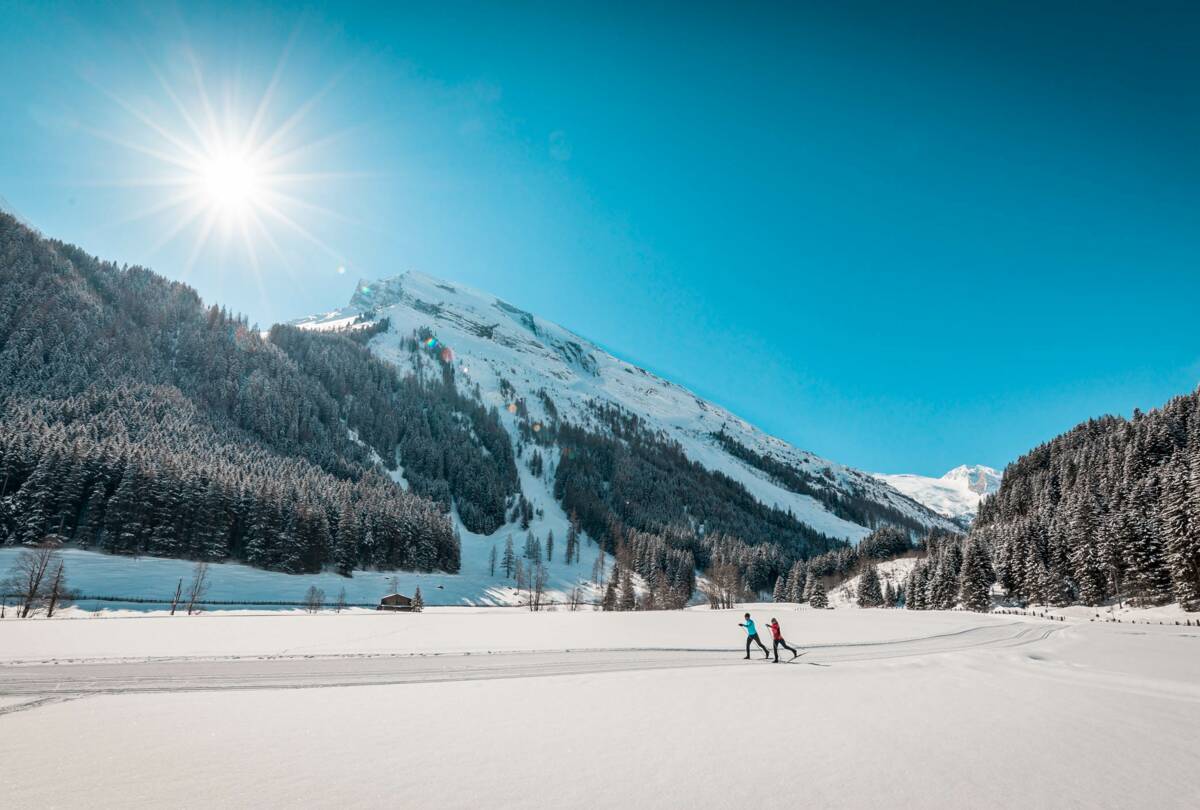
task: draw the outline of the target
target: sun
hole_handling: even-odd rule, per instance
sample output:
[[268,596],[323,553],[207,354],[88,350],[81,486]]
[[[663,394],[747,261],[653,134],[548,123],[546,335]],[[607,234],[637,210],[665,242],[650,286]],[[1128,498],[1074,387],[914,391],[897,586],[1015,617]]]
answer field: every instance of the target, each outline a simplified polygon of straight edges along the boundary
[[220,82],[225,91],[214,95],[193,51],[183,50],[184,68],[171,71],[172,79],[148,62],[148,74],[158,79],[160,94],[141,95],[137,104],[103,87],[98,88],[132,119],[116,132],[93,130],[95,134],[138,155],[139,163],[134,175],[113,180],[114,185],[142,189],[148,205],[118,219],[116,224],[154,218],[163,224],[146,253],[147,257],[179,239],[192,242],[181,269],[185,278],[194,264],[212,248],[224,258],[231,247],[240,244],[243,261],[231,263],[260,277],[264,259],[292,274],[293,264],[306,263],[314,247],[339,267],[346,258],[317,235],[332,222],[349,222],[341,211],[325,207],[320,201],[334,198],[334,183],[364,176],[361,172],[345,172],[328,165],[341,132],[316,137],[309,123],[320,99],[330,93],[340,74],[302,103],[283,105],[278,96],[292,96],[281,89],[287,82],[286,50],[273,75],[246,82],[262,88],[257,100],[242,90],[242,80]]
[[219,149],[199,162],[196,180],[203,198],[215,213],[226,218],[239,218],[258,206],[263,191],[264,171],[251,154],[240,150]]

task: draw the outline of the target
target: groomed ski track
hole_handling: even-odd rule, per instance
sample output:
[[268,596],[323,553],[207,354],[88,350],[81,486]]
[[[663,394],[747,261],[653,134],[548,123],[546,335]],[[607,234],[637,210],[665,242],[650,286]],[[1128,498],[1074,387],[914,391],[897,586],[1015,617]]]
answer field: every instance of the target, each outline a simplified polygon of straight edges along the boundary
[[[738,648],[710,649],[681,648],[583,649],[417,654],[282,655],[79,660],[14,662],[0,668],[0,715],[84,696],[140,693],[267,689],[302,689],[522,678],[660,669],[763,666],[765,662],[756,656],[745,662]],[[899,640],[806,646],[805,663],[832,665],[944,654],[980,648],[998,648],[1037,644],[1062,628],[1046,624],[1017,621]]]

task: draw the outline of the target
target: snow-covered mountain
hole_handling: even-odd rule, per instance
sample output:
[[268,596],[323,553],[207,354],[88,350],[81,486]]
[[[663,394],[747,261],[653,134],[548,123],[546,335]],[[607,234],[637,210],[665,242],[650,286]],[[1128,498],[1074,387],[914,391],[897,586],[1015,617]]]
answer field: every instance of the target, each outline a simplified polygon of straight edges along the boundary
[[998,491],[1002,474],[995,469],[982,465],[962,465],[951,470],[939,478],[934,478],[912,474],[876,474],[876,477],[934,511],[966,526],[973,520],[983,497]]
[[[412,364],[410,346],[415,333],[430,336],[444,359],[452,358],[457,384],[464,392],[477,390],[486,405],[496,405],[511,436],[519,436],[518,416],[513,412],[513,402],[521,399],[535,430],[539,420],[558,419],[598,429],[594,414],[596,403],[617,406],[678,443],[690,459],[734,479],[763,504],[791,511],[800,521],[825,535],[855,541],[869,532],[869,522],[904,522],[914,529],[955,525],[874,476],[791,446],[678,385],[613,356],[582,337],[489,294],[412,271],[389,279],[359,282],[348,306],[294,322],[303,329],[343,329],[387,320],[388,328],[373,336],[368,345],[373,353],[406,369]],[[522,490],[540,486],[523,473]],[[548,490],[537,501],[554,499]]]

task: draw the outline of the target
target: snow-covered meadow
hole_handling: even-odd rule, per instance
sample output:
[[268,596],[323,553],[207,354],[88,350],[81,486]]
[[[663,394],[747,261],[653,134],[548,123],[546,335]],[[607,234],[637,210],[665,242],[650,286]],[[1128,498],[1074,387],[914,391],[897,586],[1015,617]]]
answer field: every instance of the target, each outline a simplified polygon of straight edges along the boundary
[[[327,604],[333,604],[343,589],[348,604],[375,606],[383,595],[396,591],[410,595],[419,587],[427,605],[508,605],[520,602],[513,579],[490,571],[490,555],[493,547],[502,555],[506,538],[510,535],[519,554],[525,534],[515,527],[489,536],[470,533],[460,525],[462,563],[459,573],[398,571],[355,571],[352,577],[343,577],[331,571],[315,574],[283,574],[232,562],[209,564],[208,573],[209,586],[204,598],[221,610],[253,609],[270,610],[263,602],[301,604],[310,586],[323,590]],[[75,603],[85,611],[163,611],[181,578],[186,586],[193,574],[194,562],[176,559],[114,555],[66,547],[60,553],[65,564],[70,588],[83,597]],[[560,541],[557,559],[547,564],[547,600],[565,602],[572,588],[579,584],[585,599],[595,599],[595,587],[589,581],[599,548],[584,542],[579,561],[567,564],[562,560],[567,522],[565,516],[548,513],[534,525],[543,540],[550,529]],[[0,547],[0,578],[9,570],[22,549],[16,547]],[[120,598],[149,601],[120,601]],[[285,610],[299,607],[275,606]]]
[[501,608],[445,608],[419,614],[221,615],[0,622],[0,792],[13,807],[287,806],[338,807],[382,803],[403,807],[724,807],[728,805],[957,808],[1000,801],[1011,807],[1195,807],[1199,804],[1200,629],[943,612],[880,610],[812,610],[780,605],[752,605],[760,624],[777,615],[790,642],[809,652],[788,666],[742,660],[741,609],[641,613],[535,612]]

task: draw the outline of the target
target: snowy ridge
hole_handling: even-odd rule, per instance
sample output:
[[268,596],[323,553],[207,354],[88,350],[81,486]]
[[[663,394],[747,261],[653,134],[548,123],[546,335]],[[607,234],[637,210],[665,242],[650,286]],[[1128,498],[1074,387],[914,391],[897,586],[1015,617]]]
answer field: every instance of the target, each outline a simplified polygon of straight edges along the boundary
[[962,465],[951,470],[938,479],[912,474],[875,474],[877,478],[941,515],[951,518],[965,527],[972,522],[977,512],[980,501],[986,496],[998,491],[1002,474],[995,469],[982,465]]
[[[614,356],[584,338],[487,293],[412,271],[386,280],[359,282],[348,307],[293,322],[304,329],[327,329],[362,321],[389,319],[389,330],[374,337],[369,347],[378,356],[402,366],[409,360],[402,342],[419,329],[428,329],[453,356],[459,386],[466,390],[478,385],[485,403],[499,408],[511,435],[516,436],[516,419],[505,412],[502,380],[524,399],[533,419],[549,418],[538,392],[546,391],[561,418],[580,424],[594,424],[588,401],[614,404],[634,414],[679,443],[690,458],[741,483],[759,502],[791,511],[801,521],[826,535],[855,541],[868,534],[869,528],[835,515],[816,499],[787,490],[768,474],[731,455],[712,435],[722,431],[745,447],[813,477],[814,484],[842,493],[856,494],[890,507],[928,527],[951,528],[955,526],[871,475],[803,451],[767,434],[722,408],[700,398],[684,388]],[[545,484],[522,475],[522,484],[536,505],[549,509],[553,500]]]

